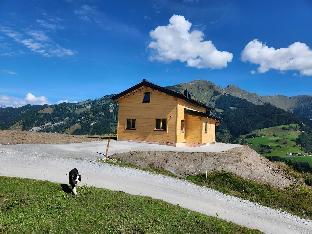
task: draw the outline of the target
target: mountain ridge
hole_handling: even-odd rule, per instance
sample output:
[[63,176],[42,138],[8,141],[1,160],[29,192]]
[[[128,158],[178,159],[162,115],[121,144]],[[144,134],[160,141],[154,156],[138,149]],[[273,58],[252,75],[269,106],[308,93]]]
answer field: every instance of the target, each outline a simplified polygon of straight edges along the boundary
[[[306,122],[312,118],[312,96],[302,96],[302,103],[300,98],[294,98],[295,102],[290,103],[284,98],[279,97],[277,98],[263,97],[253,93],[243,90],[236,86],[232,85],[222,88],[207,80],[196,80],[186,83],[182,83],[172,86],[166,86],[168,88],[181,93],[187,88],[194,98],[214,108],[215,114],[224,118],[218,130],[217,135],[219,140],[227,142],[231,142],[241,135],[246,134],[259,128],[270,127],[285,124]],[[108,134],[115,133],[116,129],[117,113],[118,106],[111,99],[112,95],[107,95],[100,98],[92,100],[87,100],[76,103],[66,103],[38,106],[27,105],[22,107],[16,108],[8,107],[4,108],[0,108],[0,129],[14,129],[49,132],[56,132],[72,134]]]
[[[255,93],[244,90],[235,85],[230,84],[223,88],[214,84],[210,81],[202,80],[194,80],[187,83],[183,83],[172,86],[168,86],[168,88],[172,88],[176,91],[180,92],[184,89],[188,89],[191,93],[198,91],[198,87],[201,87],[201,90],[210,89],[215,92],[215,96],[226,95],[226,94],[240,98],[252,103],[256,105],[263,105],[268,103],[278,108],[295,113],[301,117],[312,120],[312,96],[308,95],[298,95],[294,96],[278,95],[266,95],[262,96]],[[208,99],[206,103],[212,105],[214,108],[214,101],[218,98],[213,96],[211,91],[207,96],[202,94],[198,97],[204,102]]]

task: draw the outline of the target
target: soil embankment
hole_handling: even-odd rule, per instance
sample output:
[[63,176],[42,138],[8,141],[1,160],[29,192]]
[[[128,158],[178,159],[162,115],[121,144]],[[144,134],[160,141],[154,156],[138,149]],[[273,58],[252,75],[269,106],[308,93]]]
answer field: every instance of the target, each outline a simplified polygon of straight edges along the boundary
[[272,185],[272,186],[277,187],[284,188],[296,183],[296,180],[286,173],[283,167],[266,159],[247,146],[238,147],[222,152],[178,152],[144,151],[138,151],[115,154],[112,157],[119,160],[136,165],[142,168],[152,167],[154,168],[166,170],[180,177],[191,175],[201,174],[214,171],[224,171],[233,173],[244,178]]
[[27,144],[62,144],[75,143],[88,142],[98,140],[101,138],[95,136],[93,137],[88,136],[84,135],[74,135],[55,133],[32,132],[28,131],[8,130],[4,130],[0,131],[0,144],[4,145]]

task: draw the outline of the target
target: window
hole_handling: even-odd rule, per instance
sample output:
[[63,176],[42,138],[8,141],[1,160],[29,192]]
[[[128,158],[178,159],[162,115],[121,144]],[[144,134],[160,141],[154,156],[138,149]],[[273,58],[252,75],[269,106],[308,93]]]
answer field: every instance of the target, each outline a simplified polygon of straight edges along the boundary
[[165,131],[167,128],[167,120],[165,119],[156,119],[156,125],[155,130],[161,130]]
[[209,132],[208,131],[208,123],[207,122],[203,123],[205,124],[205,133]]
[[136,119],[127,119],[127,123],[126,128],[128,130],[135,130],[136,128],[135,123],[136,125]]
[[150,103],[150,92],[145,92],[144,95],[143,99],[143,103]]
[[184,133],[185,131],[185,120],[181,120],[181,132]]

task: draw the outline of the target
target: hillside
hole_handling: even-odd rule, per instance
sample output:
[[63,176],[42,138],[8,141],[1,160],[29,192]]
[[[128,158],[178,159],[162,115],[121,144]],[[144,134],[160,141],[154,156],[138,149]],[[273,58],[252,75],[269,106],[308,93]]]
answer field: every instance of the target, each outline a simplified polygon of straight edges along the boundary
[[106,134],[115,132],[116,124],[116,106],[112,101],[110,96],[104,96],[103,98],[76,103],[64,103],[52,105],[34,106],[28,105],[18,108],[0,108],[0,129],[26,130],[44,132],[53,132],[73,134],[88,134],[92,135],[97,134]]
[[[210,106],[215,108],[216,114],[223,118],[222,125],[218,128],[218,140],[226,142],[233,142],[241,135],[247,134],[254,130],[269,127],[285,124],[299,123],[303,121],[310,122],[306,119],[312,117],[312,96],[299,96],[290,98],[282,96],[270,96],[265,97],[242,90],[237,87],[230,85],[225,88],[220,88],[211,82],[204,80],[197,80],[190,82],[167,87],[178,92],[182,92],[187,88],[191,93],[193,98],[205,103]],[[45,132],[55,132],[73,134],[110,134],[116,132],[117,106],[111,101],[111,94],[98,99],[85,101],[77,103],[64,103],[52,105],[36,106],[27,105],[19,108],[0,108],[0,129],[15,129]]]
[[209,81],[203,80],[196,80],[188,83],[179,84],[174,86],[170,86],[169,88],[180,92],[187,89],[199,100],[212,106],[215,107],[215,103],[217,99],[221,96],[228,95],[243,99],[256,105],[261,105],[270,104],[278,108],[291,112],[300,117],[311,120],[312,118],[312,96],[304,95],[294,96],[290,97],[282,95],[268,96],[260,96],[255,93],[249,92],[238,87],[234,85],[229,85],[224,88],[218,86]]
[[296,124],[290,124],[255,130],[248,134],[240,137],[239,142],[243,144],[248,144],[252,148],[261,154],[265,156],[271,160],[283,161],[289,164],[292,164],[296,168],[302,171],[312,171],[312,155],[310,150],[301,144],[300,140],[306,132],[302,133],[301,127]]

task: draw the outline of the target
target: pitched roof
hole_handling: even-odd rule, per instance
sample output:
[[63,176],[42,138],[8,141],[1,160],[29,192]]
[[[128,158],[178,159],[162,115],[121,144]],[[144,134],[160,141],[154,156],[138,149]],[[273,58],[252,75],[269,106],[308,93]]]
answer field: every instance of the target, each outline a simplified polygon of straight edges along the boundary
[[190,98],[189,98],[182,94],[166,88],[159,86],[148,81],[144,79],[141,82],[130,88],[120,93],[113,96],[112,99],[115,100],[116,100],[125,95],[143,86],[146,86],[158,91],[168,94],[168,95],[173,96],[179,98],[188,102],[207,109],[211,109],[211,108],[205,105],[205,104]]
[[184,113],[197,116],[210,118],[213,119],[214,119],[220,122],[221,120],[221,119],[215,116],[210,113],[206,113],[192,110],[185,108],[184,111]]

